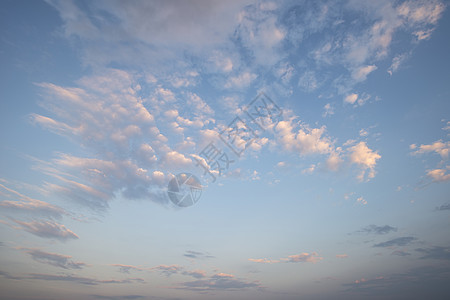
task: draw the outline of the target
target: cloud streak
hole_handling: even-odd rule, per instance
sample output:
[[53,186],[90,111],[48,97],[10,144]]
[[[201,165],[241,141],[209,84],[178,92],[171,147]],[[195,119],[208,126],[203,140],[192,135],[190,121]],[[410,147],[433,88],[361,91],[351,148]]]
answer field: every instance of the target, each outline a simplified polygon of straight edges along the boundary
[[71,260],[71,256],[47,252],[37,249],[20,248],[23,250],[29,255],[30,255],[32,259],[41,263],[48,264],[57,267],[65,269],[81,269],[87,265],[82,262],[76,262]]

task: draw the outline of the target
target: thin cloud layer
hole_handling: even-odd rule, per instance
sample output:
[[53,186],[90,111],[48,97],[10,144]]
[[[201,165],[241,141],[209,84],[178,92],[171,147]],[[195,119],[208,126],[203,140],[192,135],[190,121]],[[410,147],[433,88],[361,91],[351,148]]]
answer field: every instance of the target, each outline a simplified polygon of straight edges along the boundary
[[79,239],[78,235],[77,235],[65,226],[52,221],[32,221],[28,222],[16,220],[12,220],[16,223],[21,226],[19,228],[39,237],[51,239],[56,239],[62,241],[66,241],[72,239]]
[[395,238],[384,242],[373,245],[373,247],[384,247],[401,246],[405,246],[411,243],[416,240],[418,239],[414,237],[398,237],[400,238]]

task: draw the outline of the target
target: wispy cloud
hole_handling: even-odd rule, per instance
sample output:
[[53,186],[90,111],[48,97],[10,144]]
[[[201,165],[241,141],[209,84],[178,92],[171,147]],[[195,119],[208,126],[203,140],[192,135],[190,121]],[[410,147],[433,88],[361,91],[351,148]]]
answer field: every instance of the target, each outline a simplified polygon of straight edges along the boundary
[[162,274],[168,277],[174,274],[176,274],[182,271],[183,271],[184,267],[181,267],[183,266],[172,264],[174,265],[159,265],[155,267],[150,268],[150,270],[154,270],[158,271]]
[[65,269],[81,269],[87,265],[82,262],[76,262],[71,260],[72,256],[58,254],[54,253],[46,252],[38,249],[20,248],[20,249],[25,251],[26,253],[30,255],[33,260],[46,264],[47,264]]
[[182,282],[173,288],[182,289],[196,291],[202,291],[225,290],[243,290],[251,288],[260,288],[262,287],[258,281],[252,282],[237,278],[233,275],[224,273],[217,273],[205,279],[185,282]]
[[141,283],[146,282],[140,278],[132,278],[116,280],[116,279],[101,280],[93,278],[88,277],[84,277],[73,275],[64,274],[62,275],[58,275],[38,273],[32,273],[22,276],[12,276],[4,272],[0,272],[0,276],[1,275],[7,278],[21,280],[31,280],[54,281],[62,281],[75,283],[85,285],[115,284],[120,284]]
[[299,254],[290,255],[284,258],[282,258],[275,260],[265,258],[261,259],[252,259],[254,258],[247,259],[250,261],[258,263],[265,263],[269,264],[276,263],[316,263],[322,260],[324,258],[319,256],[317,252],[313,252],[309,253],[304,252]]
[[358,231],[359,232],[361,232],[371,234],[386,234],[392,232],[396,232],[398,228],[390,226],[389,225],[379,226],[373,224],[365,227]]
[[408,252],[401,250],[396,250],[392,252],[391,255],[402,256],[408,256],[412,255]]
[[8,211],[21,213],[25,213],[29,215],[48,217],[60,218],[64,215],[69,214],[62,208],[48,203],[43,201],[31,198],[16,191],[0,183],[0,187],[4,191],[0,194],[1,196],[0,206],[4,211]]
[[213,258],[215,257],[205,253],[191,250],[187,250],[185,254],[182,255],[188,258],[195,259],[202,259]]
[[421,248],[415,249],[415,250],[423,255],[421,258],[424,259],[431,259],[446,260],[450,260],[450,247],[433,246],[435,247],[427,248]]
[[24,230],[34,235],[44,238],[57,239],[61,241],[66,241],[70,239],[78,239],[79,237],[73,232],[69,229],[63,225],[52,221],[32,221],[28,222],[16,220],[12,220],[21,226],[19,228]]
[[450,202],[449,204],[445,204],[435,208],[439,211],[450,210]]
[[398,238],[392,239],[385,242],[379,243],[372,246],[377,247],[382,247],[401,246],[405,246],[411,243],[416,240],[418,239],[414,237],[400,237]]
[[119,272],[129,274],[131,270],[138,271],[142,271],[145,269],[135,266],[131,265],[117,264],[112,264],[111,266],[117,267],[119,268]]

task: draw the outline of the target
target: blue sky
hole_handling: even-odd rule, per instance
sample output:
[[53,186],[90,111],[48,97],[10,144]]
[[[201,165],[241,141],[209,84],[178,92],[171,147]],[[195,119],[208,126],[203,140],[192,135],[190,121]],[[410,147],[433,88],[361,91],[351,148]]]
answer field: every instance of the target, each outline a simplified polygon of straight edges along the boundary
[[[450,51],[448,2],[433,1],[95,1],[3,1],[0,5],[0,57],[1,61],[0,116],[0,279],[1,299],[444,299],[450,294],[450,214],[450,87]],[[166,191],[170,181],[179,173],[194,174],[203,185],[201,198],[193,206],[181,208],[171,202]],[[266,119],[262,129],[244,111],[257,96],[277,106],[282,112]],[[238,138],[242,152],[239,157],[220,139],[233,129],[234,120],[241,120]],[[222,160],[207,158],[204,154],[211,144],[220,152]],[[224,156],[233,162],[226,166]]]

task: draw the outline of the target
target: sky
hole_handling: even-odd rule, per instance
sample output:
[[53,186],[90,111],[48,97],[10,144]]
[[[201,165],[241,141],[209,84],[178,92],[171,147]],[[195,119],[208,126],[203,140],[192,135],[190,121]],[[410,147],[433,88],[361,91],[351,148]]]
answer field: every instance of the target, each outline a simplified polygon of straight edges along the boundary
[[448,299],[450,292],[450,93],[450,2],[436,0],[418,1],[174,1],[19,1],[0,2],[0,299],[87,299],[216,300],[373,299]]

